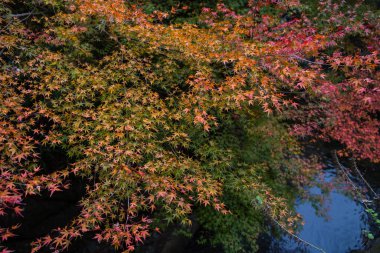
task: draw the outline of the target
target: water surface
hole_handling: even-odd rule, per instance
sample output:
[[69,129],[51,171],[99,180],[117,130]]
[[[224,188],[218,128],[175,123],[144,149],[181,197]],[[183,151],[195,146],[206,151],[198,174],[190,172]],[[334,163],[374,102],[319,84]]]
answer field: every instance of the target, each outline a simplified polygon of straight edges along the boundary
[[[299,200],[296,205],[296,211],[302,215],[305,223],[298,236],[304,240],[307,241],[329,253],[347,253],[353,250],[362,249],[365,247],[366,238],[363,235],[363,231],[369,229],[369,222],[368,217],[362,205],[351,198],[336,190],[333,190],[327,194],[322,208],[326,209],[325,215],[322,216],[318,214],[310,201],[303,201]],[[268,252],[273,253],[320,253],[320,251],[295,240],[289,236],[284,236],[279,240],[273,241]],[[330,167],[324,171],[324,182],[332,182],[337,177],[335,170]],[[320,188],[314,187],[308,190],[312,194],[314,194],[319,197],[322,193]]]

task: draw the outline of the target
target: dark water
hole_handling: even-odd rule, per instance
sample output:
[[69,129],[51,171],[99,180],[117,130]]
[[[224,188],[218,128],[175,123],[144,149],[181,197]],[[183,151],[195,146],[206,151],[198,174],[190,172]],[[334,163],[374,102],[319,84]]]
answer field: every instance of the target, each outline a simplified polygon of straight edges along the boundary
[[[342,191],[333,190],[324,195],[324,201],[322,205],[324,210],[323,215],[318,214],[310,201],[298,201],[296,207],[297,212],[302,215],[305,223],[298,236],[304,240],[312,244],[328,253],[347,253],[353,250],[365,249],[368,240],[364,235],[364,230],[370,230],[369,218],[363,206],[353,199],[345,195]],[[274,240],[269,247],[268,253],[318,253],[323,252],[296,240],[290,236],[284,236],[279,240]],[[334,181],[337,177],[335,168],[330,165],[323,173],[324,177],[323,181],[334,185]],[[321,188],[313,187],[307,191],[316,196],[322,196]]]

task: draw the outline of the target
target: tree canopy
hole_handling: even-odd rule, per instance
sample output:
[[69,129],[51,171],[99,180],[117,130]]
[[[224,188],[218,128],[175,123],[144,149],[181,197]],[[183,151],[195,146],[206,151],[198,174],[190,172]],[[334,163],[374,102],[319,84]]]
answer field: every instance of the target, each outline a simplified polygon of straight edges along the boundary
[[[71,223],[33,242],[32,252],[51,247],[59,251],[69,248],[70,242],[90,233],[96,240],[110,243],[116,248],[131,252],[153,233],[158,233],[171,223],[191,225],[193,216],[212,234],[211,243],[222,245],[228,253],[255,250],[255,238],[259,233],[268,229],[267,219],[274,219],[290,230],[296,229],[302,220],[292,209],[293,197],[319,168],[313,159],[304,158],[295,136],[339,142],[340,154],[380,162],[379,113],[379,22],[376,12],[367,10],[365,5],[350,6],[329,1],[320,1],[318,13],[295,0],[279,1],[197,1],[179,2],[104,0],[5,0],[0,5],[0,53],[1,69],[0,102],[0,215],[4,216],[11,212],[22,215],[22,202],[26,196],[67,190],[73,177],[83,177],[86,183],[86,194],[80,202],[81,212]],[[47,168],[41,161],[41,154],[60,149],[67,159],[65,167]],[[0,227],[1,240],[5,241],[17,232],[17,224],[11,227]]]

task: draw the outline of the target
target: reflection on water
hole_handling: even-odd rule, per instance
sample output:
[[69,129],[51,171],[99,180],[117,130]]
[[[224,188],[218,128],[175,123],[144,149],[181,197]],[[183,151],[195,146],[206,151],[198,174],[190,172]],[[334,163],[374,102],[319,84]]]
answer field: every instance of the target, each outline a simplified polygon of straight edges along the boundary
[[[334,190],[327,194],[326,200],[323,205],[327,210],[326,217],[322,217],[318,215],[310,202],[297,202],[296,211],[302,215],[305,223],[299,234],[299,237],[323,249],[328,253],[347,253],[352,250],[364,248],[365,239],[362,232],[364,230],[369,229],[368,217],[363,207],[352,199]],[[276,240],[272,243],[268,252],[273,253],[303,253],[319,253],[321,252],[300,242],[298,242],[288,236],[284,236],[280,240]],[[325,176],[324,181],[331,182],[336,176],[334,169],[329,169],[324,172]],[[320,195],[321,191],[318,187],[310,188],[310,193]]]

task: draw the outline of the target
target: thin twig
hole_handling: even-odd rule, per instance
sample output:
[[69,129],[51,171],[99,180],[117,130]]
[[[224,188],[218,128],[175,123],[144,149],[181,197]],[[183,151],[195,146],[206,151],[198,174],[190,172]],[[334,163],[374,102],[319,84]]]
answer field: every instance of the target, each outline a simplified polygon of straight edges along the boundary
[[364,206],[367,210],[369,207],[367,204],[367,201],[365,200],[363,192],[360,190],[352,180],[349,173],[346,169],[340,162],[338,157],[337,154],[336,150],[334,150],[333,153],[334,158],[336,163],[343,172],[346,177],[351,185],[358,194],[359,195],[361,199],[360,201]]
[[362,194],[360,190],[358,189],[356,185],[352,180],[350,176],[350,174],[346,169],[340,162],[338,157],[337,154],[336,150],[332,151],[333,157],[335,161],[338,166],[342,171],[343,172],[347,179],[356,191],[360,192],[360,194]]
[[127,211],[127,215],[125,224],[127,225],[129,220],[129,215],[130,201],[129,196],[127,199],[127,204],[128,206]]
[[13,14],[7,14],[0,17],[5,18],[20,17],[28,16],[28,17],[32,15],[39,15],[42,13],[28,12],[27,13]]
[[[279,222],[273,217],[271,216],[269,217],[284,231],[290,235],[306,245],[307,245],[323,253],[326,253],[326,251],[321,248],[320,248],[313,244],[303,239],[291,232],[287,229]],[[265,205],[264,208],[264,210],[267,210],[271,208],[267,205]]]
[[294,234],[288,230],[281,224],[275,219],[272,216],[272,220],[283,230],[293,237],[305,244],[323,253],[326,253],[326,251],[307,241]]
[[372,192],[374,194],[375,198],[378,198],[378,195],[373,189],[370,185],[364,178],[362,174],[359,170],[357,166],[356,161],[354,158],[351,158],[352,162],[353,162],[353,166],[356,172],[360,177],[362,180]]
[[307,60],[309,59],[306,59],[297,55],[288,55],[292,58],[294,58],[302,61],[307,62],[311,64],[315,64],[320,65],[329,66],[331,65],[323,63]]

